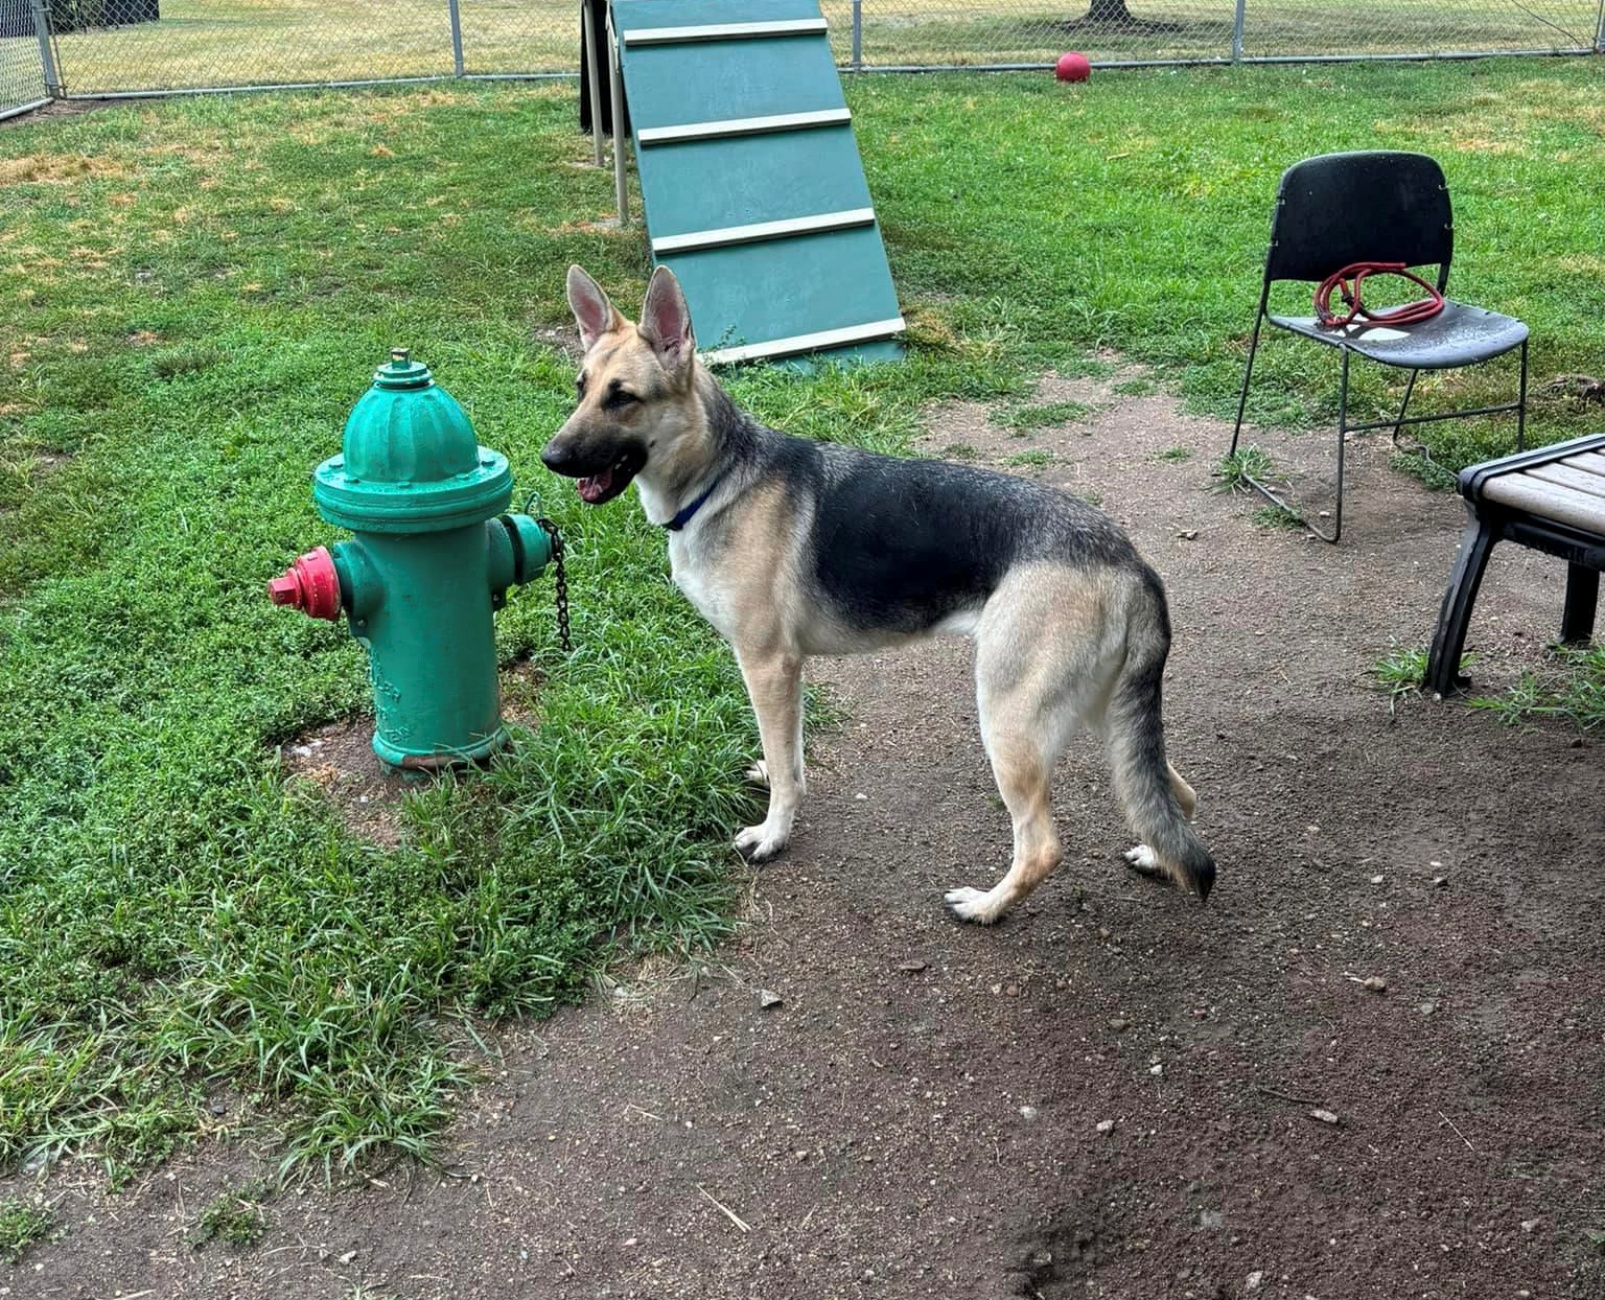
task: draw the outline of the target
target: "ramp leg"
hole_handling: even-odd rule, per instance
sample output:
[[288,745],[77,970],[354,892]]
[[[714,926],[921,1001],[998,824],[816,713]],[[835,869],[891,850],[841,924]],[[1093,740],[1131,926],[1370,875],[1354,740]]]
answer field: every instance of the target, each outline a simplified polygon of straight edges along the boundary
[[610,16],[608,27],[609,75],[612,119],[615,125],[613,138],[616,199],[620,226],[629,226],[627,177],[622,124],[623,120],[623,83],[619,58],[618,40]]
[[603,134],[601,116],[601,90],[600,85],[601,61],[592,7],[588,0],[580,0],[585,52],[590,120],[592,129],[594,164],[600,168],[603,164]]

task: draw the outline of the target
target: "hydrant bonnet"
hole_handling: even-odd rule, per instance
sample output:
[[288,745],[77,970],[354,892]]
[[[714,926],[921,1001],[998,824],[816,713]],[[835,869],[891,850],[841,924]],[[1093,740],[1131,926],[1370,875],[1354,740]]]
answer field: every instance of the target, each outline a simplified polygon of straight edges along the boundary
[[372,386],[354,407],[345,425],[341,454],[327,460],[314,472],[314,499],[326,520],[355,531],[413,533],[452,529],[483,520],[508,508],[512,493],[512,476],[506,458],[478,444],[472,425],[457,402],[435,384],[428,367],[410,360],[406,349],[394,349],[390,363],[377,369]]

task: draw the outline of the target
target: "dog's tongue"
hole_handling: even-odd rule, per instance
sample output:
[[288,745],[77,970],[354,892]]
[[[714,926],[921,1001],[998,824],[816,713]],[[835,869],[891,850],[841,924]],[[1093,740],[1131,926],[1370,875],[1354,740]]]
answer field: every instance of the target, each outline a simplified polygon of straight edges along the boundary
[[611,468],[595,475],[582,477],[577,480],[577,490],[582,499],[588,503],[595,504],[601,500],[611,486],[613,474]]

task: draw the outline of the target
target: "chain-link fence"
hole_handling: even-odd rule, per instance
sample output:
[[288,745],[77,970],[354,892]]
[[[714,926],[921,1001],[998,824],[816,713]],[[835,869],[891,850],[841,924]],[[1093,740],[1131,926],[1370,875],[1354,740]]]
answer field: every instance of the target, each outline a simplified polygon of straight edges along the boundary
[[853,33],[842,52],[849,67],[922,69],[957,66],[1041,66],[1071,48],[1105,65],[1396,57],[1445,57],[1497,53],[1582,53],[1602,48],[1601,0],[1283,0],[978,0],[833,0],[825,0],[833,31]]
[[[579,52],[579,0],[239,0],[0,0],[0,113],[43,97],[48,79],[71,97],[285,85],[344,84],[421,78],[573,75]],[[1604,0],[1090,0],[824,0],[840,62],[851,69],[1046,66],[1065,49],[1078,49],[1100,64],[1445,56],[1520,52],[1575,53],[1605,50]],[[48,9],[51,39],[42,43],[35,31],[35,10]]]
[[43,11],[29,0],[0,0],[0,117],[12,116],[46,102],[49,95],[45,72],[45,61],[49,53]]

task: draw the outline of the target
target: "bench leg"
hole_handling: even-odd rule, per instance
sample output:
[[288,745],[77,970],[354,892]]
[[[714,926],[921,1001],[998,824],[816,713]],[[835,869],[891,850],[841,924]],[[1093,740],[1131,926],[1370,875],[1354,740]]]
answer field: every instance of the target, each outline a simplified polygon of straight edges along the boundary
[[1599,593],[1600,575],[1598,571],[1585,565],[1569,563],[1560,639],[1564,644],[1586,644],[1593,635]]
[[1463,533],[1434,634],[1423,684],[1424,689],[1446,697],[1470,684],[1469,680],[1461,676],[1458,670],[1473,607],[1492,548],[1498,538],[1495,530],[1473,514]]

